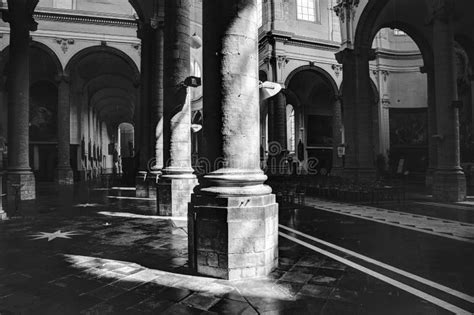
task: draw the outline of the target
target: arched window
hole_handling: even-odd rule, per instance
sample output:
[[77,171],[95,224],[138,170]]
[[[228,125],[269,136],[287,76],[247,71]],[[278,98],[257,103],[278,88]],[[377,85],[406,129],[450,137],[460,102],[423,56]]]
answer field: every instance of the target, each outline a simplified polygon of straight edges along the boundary
[[290,104],[288,104],[286,108],[287,126],[287,147],[290,153],[294,153],[295,151],[295,114],[294,107]]

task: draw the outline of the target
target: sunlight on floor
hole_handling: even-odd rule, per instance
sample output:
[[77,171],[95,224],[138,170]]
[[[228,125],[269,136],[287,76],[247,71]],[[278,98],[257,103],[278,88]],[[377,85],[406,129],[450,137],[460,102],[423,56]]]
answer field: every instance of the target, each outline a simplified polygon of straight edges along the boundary
[[205,294],[220,296],[236,291],[243,296],[248,296],[284,300],[290,301],[295,300],[295,296],[291,293],[287,287],[277,284],[270,279],[264,278],[241,281],[229,281],[211,278],[181,274],[146,268],[138,264],[124,261],[105,259],[96,257],[76,255],[64,254],[66,261],[72,264],[73,267],[79,269],[96,277],[117,279],[117,281],[122,281],[142,283],[151,282],[163,286],[190,290]]

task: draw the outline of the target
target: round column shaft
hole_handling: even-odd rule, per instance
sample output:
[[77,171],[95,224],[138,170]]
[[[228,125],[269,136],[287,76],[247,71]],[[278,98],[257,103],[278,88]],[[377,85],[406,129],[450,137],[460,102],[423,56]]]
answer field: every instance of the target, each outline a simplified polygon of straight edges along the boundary
[[257,12],[255,9],[256,1],[219,1],[215,0],[203,2],[203,14],[206,18],[203,23],[204,39],[203,49],[204,63],[203,67],[204,89],[204,124],[205,154],[210,161],[212,172],[206,176],[201,188],[202,192],[221,194],[252,194],[267,194],[272,191],[262,183],[267,179],[260,168],[259,149],[259,117],[258,64]]
[[62,185],[73,184],[73,174],[70,163],[70,82],[68,77],[63,75],[57,76],[58,84],[58,157],[57,174],[56,178],[58,183]]

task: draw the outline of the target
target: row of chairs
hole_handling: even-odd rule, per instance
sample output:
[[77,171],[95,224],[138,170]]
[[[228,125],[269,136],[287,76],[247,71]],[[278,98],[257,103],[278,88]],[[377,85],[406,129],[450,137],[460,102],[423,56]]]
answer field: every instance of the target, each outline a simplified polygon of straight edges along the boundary
[[382,201],[396,201],[401,202],[405,200],[405,187],[403,179],[399,178],[387,180],[363,181],[357,181],[335,176],[316,176],[292,177],[288,176],[284,178],[274,178],[269,181],[276,195],[279,202],[283,203],[304,205],[306,195],[327,199],[352,202],[363,202],[378,203]]

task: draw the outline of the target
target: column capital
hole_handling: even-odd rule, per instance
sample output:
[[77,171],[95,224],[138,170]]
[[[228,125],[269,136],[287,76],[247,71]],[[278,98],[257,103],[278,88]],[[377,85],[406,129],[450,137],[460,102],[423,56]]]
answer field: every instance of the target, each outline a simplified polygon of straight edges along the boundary
[[11,28],[18,28],[23,27],[31,31],[37,31],[37,23],[33,17],[34,10],[39,0],[8,0],[8,11],[2,11],[2,18],[5,22],[9,23]]
[[343,64],[350,61],[355,56],[355,52],[354,50],[349,48],[346,48],[334,54],[337,61],[339,64]]
[[70,76],[68,74],[60,73],[62,74],[57,74],[55,77],[55,81],[58,83],[64,83],[69,84],[71,81]]

